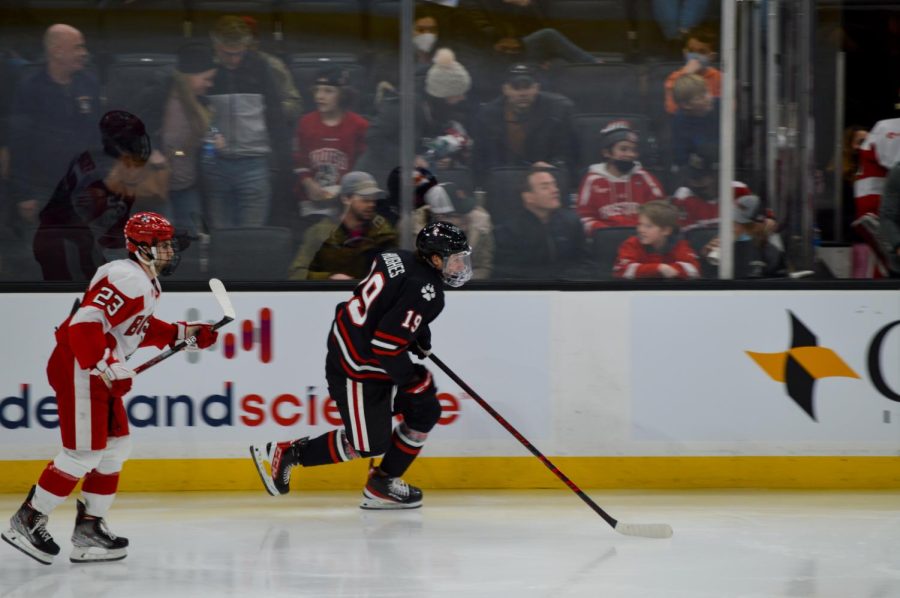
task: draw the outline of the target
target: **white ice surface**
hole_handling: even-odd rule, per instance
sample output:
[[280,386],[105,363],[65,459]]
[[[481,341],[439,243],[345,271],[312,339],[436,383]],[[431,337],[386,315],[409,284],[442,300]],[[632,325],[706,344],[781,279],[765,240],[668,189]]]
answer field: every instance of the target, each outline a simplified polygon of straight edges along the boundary
[[[0,542],[0,598],[17,597],[281,597],[577,597],[822,597],[849,598],[900,597],[900,492],[639,492],[591,491],[590,496],[615,517],[630,523],[670,523],[675,535],[667,541],[620,536],[569,491],[427,491],[423,509],[403,512],[369,512],[358,509],[359,493],[306,493],[296,490],[286,497],[272,498],[263,493],[122,494],[107,517],[112,530],[131,539],[130,555],[122,562],[81,565],[68,563],[75,500],[71,499],[51,515],[49,529],[63,549],[53,566],[43,566]],[[4,519],[16,509],[22,496],[0,495],[0,511]]]

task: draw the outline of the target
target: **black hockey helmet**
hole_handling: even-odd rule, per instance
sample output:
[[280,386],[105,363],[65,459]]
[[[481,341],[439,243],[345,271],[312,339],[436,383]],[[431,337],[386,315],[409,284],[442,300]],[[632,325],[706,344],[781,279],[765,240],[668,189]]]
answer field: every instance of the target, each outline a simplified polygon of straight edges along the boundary
[[466,235],[460,228],[448,222],[439,221],[426,225],[418,234],[416,240],[416,247],[420,255],[427,260],[433,255],[439,255],[443,260],[443,266],[442,273],[444,282],[450,286],[457,287],[461,286],[471,278],[472,272],[470,255],[471,251]]
[[104,114],[99,123],[103,146],[104,150],[115,158],[127,153],[140,161],[145,163],[149,158],[151,151],[151,144],[150,139],[146,132],[145,126],[141,119],[129,112],[122,110],[113,110]]

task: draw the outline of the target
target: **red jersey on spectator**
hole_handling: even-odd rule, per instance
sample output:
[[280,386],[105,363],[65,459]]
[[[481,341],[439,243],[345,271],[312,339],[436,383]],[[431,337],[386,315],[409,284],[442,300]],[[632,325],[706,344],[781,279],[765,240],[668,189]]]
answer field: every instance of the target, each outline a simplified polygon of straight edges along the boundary
[[[672,197],[672,205],[676,207],[680,213],[679,225],[682,231],[701,227],[717,225],[719,221],[719,199],[707,200],[695,195],[693,191],[687,187],[680,187]],[[741,197],[752,194],[750,188],[742,182],[732,181],[733,198],[735,202]]]
[[343,175],[352,170],[358,158],[365,149],[365,137],[369,124],[365,118],[354,112],[346,111],[339,125],[329,126],[323,123],[320,112],[310,112],[299,120],[295,135],[294,160],[295,173],[302,179],[312,176],[321,187],[338,185]]
[[638,278],[664,278],[659,269],[661,265],[666,264],[671,266],[677,270],[678,274],[676,278],[685,279],[698,278],[700,268],[698,258],[688,242],[682,239],[675,241],[670,240],[662,252],[641,244],[637,236],[631,236],[620,245],[613,269],[613,275],[617,278],[633,279]]
[[588,236],[594,230],[599,228],[625,226],[636,226],[638,219],[638,207],[650,201],[664,198],[664,193],[661,185],[654,175],[643,169],[638,162],[625,176],[617,177],[609,173],[605,162],[590,167],[579,188],[576,208]]
[[887,171],[900,160],[900,118],[879,120],[869,133],[860,148],[859,159],[859,166],[854,185],[854,192],[857,218],[867,213],[879,214],[880,202]]

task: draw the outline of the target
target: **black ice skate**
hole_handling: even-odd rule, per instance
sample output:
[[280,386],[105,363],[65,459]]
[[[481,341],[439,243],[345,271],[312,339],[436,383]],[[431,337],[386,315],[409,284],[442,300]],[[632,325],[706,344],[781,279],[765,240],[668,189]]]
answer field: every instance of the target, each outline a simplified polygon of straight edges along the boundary
[[[290,490],[289,486],[292,468],[300,463],[300,455],[303,448],[308,442],[308,436],[291,442],[269,442],[264,447],[257,445],[250,445],[250,453],[253,458],[261,480],[270,495],[275,496],[287,494]],[[265,463],[269,464],[268,471]]]
[[23,504],[10,520],[10,528],[0,535],[7,543],[43,564],[50,565],[60,549],[46,529],[48,516],[34,509],[30,503],[36,489],[33,485]]
[[368,481],[363,493],[363,499],[360,505],[361,509],[378,510],[409,509],[421,507],[423,494],[420,489],[407,483],[399,477],[386,476],[377,468],[370,468]]
[[84,502],[77,501],[77,515],[72,538],[73,550],[70,557],[70,561],[76,563],[89,562],[112,561],[124,559],[127,555],[128,539],[116,536],[109,531],[103,518],[86,515]]

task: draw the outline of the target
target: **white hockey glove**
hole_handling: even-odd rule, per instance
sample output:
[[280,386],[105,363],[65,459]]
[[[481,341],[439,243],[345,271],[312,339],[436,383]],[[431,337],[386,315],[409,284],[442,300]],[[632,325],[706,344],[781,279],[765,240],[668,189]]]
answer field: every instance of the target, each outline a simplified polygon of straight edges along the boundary
[[212,324],[201,322],[191,322],[179,321],[175,323],[177,330],[176,342],[194,339],[186,345],[185,350],[190,352],[199,351],[209,347],[216,342],[218,336],[218,332],[212,330]]
[[121,397],[128,393],[131,389],[132,383],[132,379],[135,375],[135,371],[120,363],[114,361],[111,365],[105,360],[101,360],[95,366],[91,373],[100,377],[113,396]]

